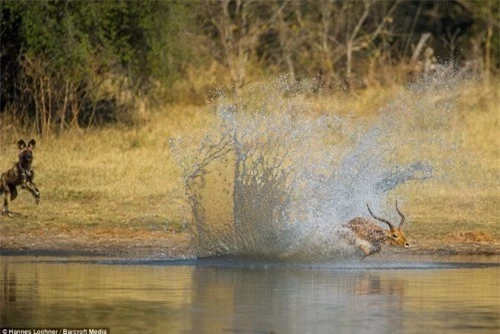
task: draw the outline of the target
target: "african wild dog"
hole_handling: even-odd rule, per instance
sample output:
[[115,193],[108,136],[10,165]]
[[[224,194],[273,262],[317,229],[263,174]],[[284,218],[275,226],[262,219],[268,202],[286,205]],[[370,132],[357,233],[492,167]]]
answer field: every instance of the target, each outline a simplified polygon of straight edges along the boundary
[[35,199],[37,205],[40,200],[40,193],[34,182],[33,184],[34,172],[31,166],[33,159],[33,150],[37,142],[32,138],[27,145],[22,139],[18,141],[17,145],[20,151],[18,161],[12,168],[1,174],[0,181],[0,194],[4,193],[4,207],[2,213],[11,216],[9,209],[9,202],[13,200],[17,197],[17,186],[21,186],[21,188],[29,191]]

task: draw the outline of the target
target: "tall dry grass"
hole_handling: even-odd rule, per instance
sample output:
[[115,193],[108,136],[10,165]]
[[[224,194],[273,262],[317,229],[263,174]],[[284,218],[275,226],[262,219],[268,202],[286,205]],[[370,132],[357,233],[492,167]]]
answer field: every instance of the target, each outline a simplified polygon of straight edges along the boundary
[[[32,133],[14,126],[11,119],[0,117],[0,166],[3,171],[10,167],[17,157],[16,141],[20,138],[28,139],[34,136],[38,141],[34,165],[37,174],[36,179],[42,194],[41,204],[37,207],[27,193],[22,193],[12,204],[13,210],[28,214],[29,218],[19,220],[14,224],[1,224],[0,231],[20,231],[36,229],[68,229],[98,226],[127,226],[139,229],[162,230],[182,230],[190,221],[190,210],[185,198],[182,172],[169,149],[169,139],[179,137],[201,139],[214,120],[213,105],[208,104],[203,106],[164,106],[152,111],[144,124],[134,127],[111,126],[97,129],[68,131],[58,136],[38,138]],[[421,184],[408,184],[399,188],[391,197],[406,197],[405,210],[413,223],[407,224],[408,234],[415,238],[443,238],[457,230],[483,230],[499,239],[500,206],[499,115],[500,98],[498,93],[500,86],[496,83],[487,87],[479,83],[465,83],[456,86],[452,91],[441,92],[437,86],[432,99],[425,101],[428,108],[437,108],[453,99],[451,127],[440,127],[438,119],[422,119],[411,124],[401,123],[399,130],[415,138],[424,138],[432,131],[442,131],[444,137],[452,137],[461,153],[448,166],[443,161],[443,167],[453,178],[441,178]],[[370,124],[386,106],[403,94],[409,94],[404,87],[365,89],[354,94],[325,96],[297,93],[285,98],[287,105],[295,105],[294,113],[299,117],[313,118],[326,114],[332,114],[350,118],[354,124]],[[252,103],[257,104],[250,90],[237,100],[251,110]],[[422,149],[426,156],[440,160],[441,151]]]
[[165,108],[152,114],[148,123],[136,128],[118,126],[87,130],[78,130],[70,131],[56,137],[37,138],[33,133],[13,128],[3,123],[0,154],[2,170],[10,168],[17,158],[17,149],[15,144],[19,138],[36,138],[38,143],[35,152],[34,168],[36,173],[36,181],[42,193],[42,199],[39,206],[35,206],[31,198],[23,193],[13,203],[11,209],[28,214],[30,219],[27,229],[32,225],[39,227],[70,228],[77,226],[115,225],[167,230],[177,230],[182,229],[189,216],[183,197],[184,192],[181,172],[170,153],[169,146],[169,138],[201,130],[210,116],[200,108],[178,106]]

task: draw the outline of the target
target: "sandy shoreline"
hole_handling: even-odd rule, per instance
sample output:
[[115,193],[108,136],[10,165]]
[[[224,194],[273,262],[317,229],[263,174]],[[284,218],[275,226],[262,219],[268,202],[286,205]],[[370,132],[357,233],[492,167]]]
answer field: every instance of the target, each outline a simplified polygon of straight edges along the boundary
[[[79,230],[54,233],[42,233],[38,232],[6,235],[0,236],[0,255],[60,256],[88,256],[134,258],[196,258],[196,252],[191,243],[189,234],[184,232],[141,231],[126,229],[94,229],[83,231]],[[427,240],[423,242],[414,242],[410,249],[399,249],[391,247],[384,247],[380,255],[416,256],[423,255],[450,256],[462,255],[495,256],[500,255],[500,243],[495,241],[485,242],[452,242],[444,243],[439,240]]]

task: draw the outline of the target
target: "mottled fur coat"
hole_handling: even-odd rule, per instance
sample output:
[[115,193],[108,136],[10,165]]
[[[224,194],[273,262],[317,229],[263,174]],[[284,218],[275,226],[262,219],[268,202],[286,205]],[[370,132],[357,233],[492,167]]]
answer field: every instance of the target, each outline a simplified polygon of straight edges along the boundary
[[18,194],[17,189],[18,186],[29,191],[35,199],[36,203],[38,204],[40,200],[40,193],[34,182],[34,172],[31,166],[33,161],[33,150],[37,142],[32,138],[27,145],[23,140],[19,140],[17,144],[20,151],[18,162],[16,162],[12,168],[1,174],[0,179],[0,195],[4,193],[4,205],[2,214],[6,214],[9,215],[9,203],[16,198]]

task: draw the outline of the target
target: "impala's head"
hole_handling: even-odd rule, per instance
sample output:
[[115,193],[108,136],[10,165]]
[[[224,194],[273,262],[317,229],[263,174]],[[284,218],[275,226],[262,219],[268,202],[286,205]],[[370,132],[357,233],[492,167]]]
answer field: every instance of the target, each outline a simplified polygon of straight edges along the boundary
[[23,141],[22,139],[18,141],[17,145],[20,151],[19,154],[19,162],[23,168],[30,168],[31,164],[33,160],[33,154],[32,150],[33,150],[37,142],[33,139],[30,140],[28,144],[26,144],[24,140]]
[[367,208],[371,216],[377,220],[387,224],[389,226],[389,230],[386,230],[387,236],[387,243],[392,246],[406,247],[410,246],[402,230],[402,227],[405,220],[405,216],[401,212],[399,209],[396,200],[396,210],[400,216],[401,220],[398,227],[396,229],[392,223],[385,219],[375,216],[367,204]]

